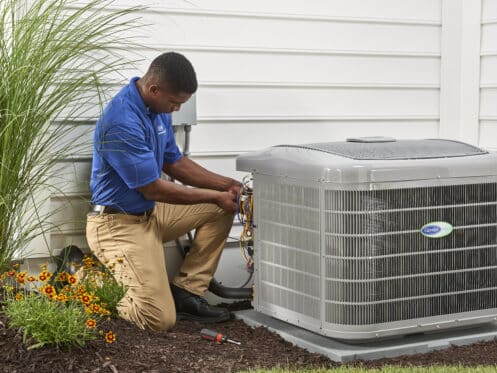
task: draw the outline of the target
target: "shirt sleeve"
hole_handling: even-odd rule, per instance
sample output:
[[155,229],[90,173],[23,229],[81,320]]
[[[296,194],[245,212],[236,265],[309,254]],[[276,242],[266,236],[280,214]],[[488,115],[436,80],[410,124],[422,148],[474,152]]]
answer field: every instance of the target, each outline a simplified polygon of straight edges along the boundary
[[148,184],[154,181],[160,177],[160,172],[154,154],[146,140],[146,136],[145,132],[137,122],[136,125],[128,123],[124,124],[112,123],[113,124],[100,126],[99,136],[95,138],[97,151],[110,165],[122,179],[130,189],[135,189]]
[[167,129],[167,136],[166,143],[164,151],[164,163],[174,163],[179,160],[183,156],[181,151],[179,149],[175,140],[174,133],[172,126],[171,114],[166,114],[164,117],[164,121],[166,125]]

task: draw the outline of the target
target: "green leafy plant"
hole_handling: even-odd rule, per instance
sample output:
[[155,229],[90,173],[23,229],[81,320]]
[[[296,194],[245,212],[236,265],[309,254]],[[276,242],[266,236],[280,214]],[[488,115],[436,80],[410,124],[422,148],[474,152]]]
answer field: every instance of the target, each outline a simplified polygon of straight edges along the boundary
[[[110,85],[102,83],[102,78],[118,72],[130,63],[118,51],[131,49],[129,40],[124,36],[129,29],[137,27],[133,14],[138,8],[119,10],[109,8],[113,1],[103,0],[89,0],[82,3],[71,0],[1,0],[0,6],[0,130],[0,271],[5,270],[15,253],[21,253],[34,237],[44,234],[50,228],[49,213],[42,213],[41,205],[47,201],[39,201],[40,191],[47,192],[54,188],[51,178],[54,168],[58,161],[78,151],[72,134],[81,118],[95,117]],[[87,114],[92,109],[94,114]]]
[[81,282],[86,288],[88,293],[93,294],[99,301],[102,306],[110,312],[110,317],[117,318],[118,316],[117,306],[126,293],[127,287],[123,284],[117,281],[113,275],[112,270],[107,269],[104,265],[91,257],[87,256],[82,260],[84,261],[83,270],[85,274],[81,281]]
[[41,347],[48,344],[52,344],[58,346],[83,345],[88,341],[98,337],[94,331],[86,326],[87,321],[91,319],[90,315],[86,314],[84,310],[75,302],[62,303],[53,301],[46,297],[31,295],[18,300],[8,300],[4,311],[9,319],[9,327],[19,327],[23,334],[23,343],[28,344],[31,337],[35,342],[28,347],[31,349]]

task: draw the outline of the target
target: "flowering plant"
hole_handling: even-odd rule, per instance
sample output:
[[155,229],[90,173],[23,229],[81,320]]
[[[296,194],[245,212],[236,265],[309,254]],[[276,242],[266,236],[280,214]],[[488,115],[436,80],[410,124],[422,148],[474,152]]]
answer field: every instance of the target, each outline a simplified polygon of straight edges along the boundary
[[3,312],[8,317],[9,327],[19,328],[23,335],[23,343],[30,344],[29,349],[36,348],[51,344],[61,346],[84,345],[87,341],[95,339],[100,334],[104,335],[105,343],[114,343],[117,339],[116,334],[110,330],[103,331],[106,321],[112,316],[117,316],[116,306],[120,299],[125,295],[126,289],[116,281],[112,275],[107,272],[102,272],[101,267],[97,266],[93,260],[85,259],[82,271],[86,275],[79,280],[77,275],[73,275],[66,272],[53,273],[47,270],[47,265],[42,265],[40,273],[36,276],[28,276],[27,272],[19,270],[17,265],[0,275],[0,285],[3,290]]

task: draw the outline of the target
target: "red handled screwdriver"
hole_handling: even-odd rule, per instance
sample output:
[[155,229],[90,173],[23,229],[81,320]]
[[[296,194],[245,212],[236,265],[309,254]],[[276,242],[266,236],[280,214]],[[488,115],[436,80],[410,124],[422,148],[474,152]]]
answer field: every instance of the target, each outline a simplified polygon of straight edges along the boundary
[[216,342],[220,344],[223,343],[227,342],[239,345],[241,345],[241,343],[230,339],[226,336],[213,330],[203,328],[200,333],[202,338],[207,340]]

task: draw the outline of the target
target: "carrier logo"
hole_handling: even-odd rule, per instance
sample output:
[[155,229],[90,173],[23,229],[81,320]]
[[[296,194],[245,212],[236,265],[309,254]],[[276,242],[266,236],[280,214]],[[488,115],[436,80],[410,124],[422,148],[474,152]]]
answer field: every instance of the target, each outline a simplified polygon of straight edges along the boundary
[[444,237],[448,235],[453,231],[453,227],[450,223],[444,222],[432,222],[425,224],[421,229],[421,234],[427,237],[432,238],[440,238]]

